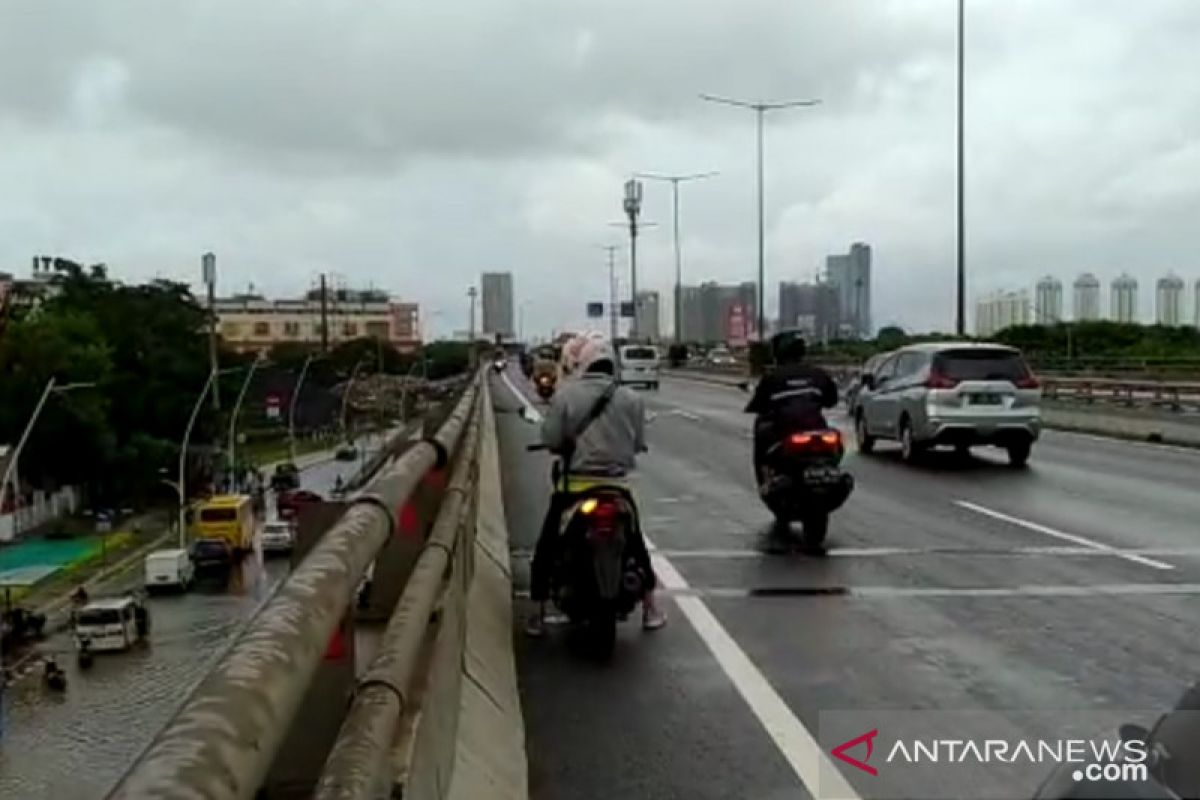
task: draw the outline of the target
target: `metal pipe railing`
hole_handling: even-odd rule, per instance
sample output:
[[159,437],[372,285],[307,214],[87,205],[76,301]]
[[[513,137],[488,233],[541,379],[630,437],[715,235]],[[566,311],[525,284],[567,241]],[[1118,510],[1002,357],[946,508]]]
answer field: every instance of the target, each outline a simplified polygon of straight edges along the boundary
[[358,685],[353,704],[342,725],[315,792],[316,800],[361,800],[390,795],[390,753],[400,719],[411,703],[410,691],[427,636],[430,618],[446,583],[447,572],[456,549],[463,544],[462,530],[469,522],[471,507],[470,496],[478,477],[478,443],[480,428],[478,413],[472,419],[435,524],[384,633],[377,655]]
[[477,408],[478,379],[469,386],[452,413],[433,438],[413,446],[352,501],[351,505],[286,581],[109,794],[110,800],[139,800],[146,797],[231,799],[253,797],[262,783],[309,686],[331,638],[348,609],[366,569],[397,526],[398,514],[426,473],[454,452]]

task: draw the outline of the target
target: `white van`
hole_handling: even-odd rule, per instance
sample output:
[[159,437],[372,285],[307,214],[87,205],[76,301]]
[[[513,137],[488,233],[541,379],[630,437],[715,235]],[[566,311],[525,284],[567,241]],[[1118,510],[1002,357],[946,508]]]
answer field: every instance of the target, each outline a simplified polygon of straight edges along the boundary
[[148,591],[171,588],[187,591],[194,578],[194,566],[187,549],[166,549],[153,552],[146,556],[144,563],[144,585]]
[[127,650],[144,637],[148,631],[148,618],[145,608],[132,596],[95,600],[82,608],[74,617],[74,637],[77,649],[82,653]]
[[660,368],[660,357],[656,348],[648,345],[624,345],[619,350],[620,368],[619,382],[623,384],[639,384],[654,389],[659,388]]

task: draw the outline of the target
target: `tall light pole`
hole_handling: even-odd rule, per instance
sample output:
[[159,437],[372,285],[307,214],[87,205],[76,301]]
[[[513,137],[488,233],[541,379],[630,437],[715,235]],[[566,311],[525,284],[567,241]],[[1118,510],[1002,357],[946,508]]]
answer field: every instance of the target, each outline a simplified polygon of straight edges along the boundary
[[[3,476],[0,480],[0,509],[3,508],[4,496],[23,449],[46,403],[51,395],[61,394],[78,389],[96,387],[94,382],[82,382],[60,385],[56,385],[56,378],[50,377],[15,447],[12,451],[8,459]],[[14,496],[17,496],[17,487],[14,486]],[[16,518],[14,513],[14,534]]]
[[964,41],[965,19],[964,0],[958,0],[957,53],[957,283],[956,306],[956,332],[959,337],[965,336],[966,329],[965,225],[964,186]]
[[179,540],[181,549],[186,546],[186,527],[185,512],[187,494],[186,483],[186,457],[191,435],[204,399],[211,388],[215,387],[218,370],[210,370],[203,388],[197,399],[186,427],[180,449],[177,484],[180,501],[178,512]]
[[317,355],[313,353],[308,355],[304,362],[296,383],[293,388],[289,404],[288,423],[289,455],[290,460],[294,462],[296,457],[295,444],[295,416],[297,404],[301,389],[310,365]]
[[760,341],[765,340],[766,329],[765,316],[765,240],[764,203],[764,117],[767,112],[797,107],[809,107],[817,105],[822,101],[816,99],[776,102],[752,102],[704,94],[700,95],[703,100],[752,110],[756,113],[757,133],[757,205],[758,269],[757,314],[758,336]]
[[[207,291],[210,365],[210,370],[215,373],[218,368],[217,327],[217,319],[215,309],[216,261],[214,253],[207,252],[202,255],[202,275]],[[219,412],[220,407],[218,387],[214,385],[212,392],[213,411]]]
[[681,175],[665,175],[649,173],[638,173],[637,177],[651,180],[668,181],[672,184],[673,204],[673,229],[676,281],[675,279],[674,328],[676,342],[682,342],[682,266],[679,215],[679,184],[683,182],[705,179],[716,176],[720,172],[710,171],[710,172]]
[[359,370],[368,359],[365,355],[358,359],[352,370],[343,393],[341,413],[341,426],[343,434],[348,442],[350,441],[347,429],[347,421],[348,401],[353,384]]
[[524,319],[525,309],[532,303],[528,299],[520,303],[518,307],[518,337],[523,343],[525,339],[525,332]]
[[624,186],[624,194],[623,207],[628,218],[630,242],[631,296],[633,308],[633,317],[630,327],[630,340],[636,340],[638,333],[637,237],[643,190],[641,182],[635,179],[628,179]]
[[231,414],[228,436],[228,464],[231,486],[236,470],[236,430],[237,420],[248,388],[255,372],[260,365],[267,362],[260,352],[249,367],[246,377],[243,382]]
[[609,276],[610,294],[609,309],[610,331],[610,339],[615,349],[615,343],[617,339],[618,325],[618,290],[615,266],[615,251],[620,247],[617,245],[596,245],[607,252],[607,260]]
[[[638,311],[636,297],[636,233],[631,238],[630,264],[631,278],[631,294],[634,300],[631,304],[633,308],[633,316],[629,330],[629,339],[634,339],[637,334],[636,325]],[[642,221],[639,219],[633,229],[638,232],[650,228],[656,228],[659,223]],[[626,229],[630,226],[630,222],[611,222],[610,226]],[[613,285],[619,287],[619,281]],[[598,245],[602,248],[608,245]]]

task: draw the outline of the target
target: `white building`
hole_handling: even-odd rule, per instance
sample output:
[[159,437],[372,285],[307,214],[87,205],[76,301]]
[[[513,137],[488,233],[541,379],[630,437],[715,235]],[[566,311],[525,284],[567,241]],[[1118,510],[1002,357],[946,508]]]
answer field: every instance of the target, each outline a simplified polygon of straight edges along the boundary
[[990,294],[977,301],[975,322],[976,334],[982,337],[990,336],[999,331],[1013,326],[1030,324],[1032,315],[1029,293],[1024,290],[1019,291],[1003,291]]
[[660,310],[660,294],[656,291],[647,290],[638,292],[636,311],[636,330],[639,338],[657,343],[661,335]]
[[1035,323],[1044,325],[1055,324],[1063,321],[1063,286],[1060,280],[1051,276],[1046,276],[1039,281],[1036,286],[1035,303]]
[[1100,299],[1101,285],[1099,280],[1093,273],[1083,273],[1074,281],[1073,316],[1075,321],[1086,321],[1099,320],[1101,316],[1101,306]]
[[1184,280],[1173,274],[1169,274],[1159,279],[1156,286],[1156,321],[1159,325],[1176,327],[1184,324],[1183,300],[1186,286]]
[[1200,329],[1200,279],[1197,279],[1194,286],[1194,322],[1196,327]]
[[1138,305],[1137,301],[1138,287],[1136,279],[1126,273],[1123,273],[1111,283],[1111,319],[1116,322],[1133,323],[1138,321]]

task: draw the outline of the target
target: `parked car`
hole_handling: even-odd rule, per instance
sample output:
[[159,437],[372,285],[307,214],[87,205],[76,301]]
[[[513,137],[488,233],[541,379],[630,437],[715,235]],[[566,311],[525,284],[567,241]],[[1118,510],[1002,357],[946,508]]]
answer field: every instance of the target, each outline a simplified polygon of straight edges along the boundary
[[266,522],[262,530],[260,540],[263,554],[290,553],[295,545],[295,524],[288,520],[275,520]]
[[144,604],[136,597],[129,595],[121,597],[99,599],[86,604],[73,618],[73,637],[82,663],[88,663],[92,654],[98,652],[127,650],[147,636],[149,631],[149,616]]
[[193,543],[192,552],[192,560],[196,570],[203,571],[228,569],[233,565],[235,558],[234,551],[227,540],[218,538],[198,539]]
[[355,461],[358,457],[358,449],[352,444],[348,443],[340,447],[339,447],[335,454],[335,458],[340,461]]
[[658,389],[660,381],[660,355],[655,347],[644,345],[625,345],[620,348],[619,353],[620,370],[619,381],[623,384],[637,384],[646,386],[653,389]]
[[289,462],[283,462],[276,466],[271,479],[271,488],[277,492],[292,490],[300,488],[300,472],[296,464]]
[[146,556],[144,560],[144,586],[148,592],[165,589],[176,589],[186,591],[192,583],[194,576],[194,565],[187,550],[182,548],[174,548],[155,551]]
[[277,496],[276,505],[277,514],[281,517],[287,517],[297,514],[300,507],[308,503],[322,502],[323,498],[318,494],[309,490],[298,489],[281,493]]
[[1041,387],[1019,350],[999,344],[950,342],[918,344],[899,349],[882,360],[872,373],[864,375],[854,403],[854,424],[860,452],[870,453],[878,439],[898,440],[904,460],[913,461],[924,451],[939,446],[952,446],[962,454],[977,444],[1005,448],[1012,466],[1024,466],[1041,431],[1040,407]]

